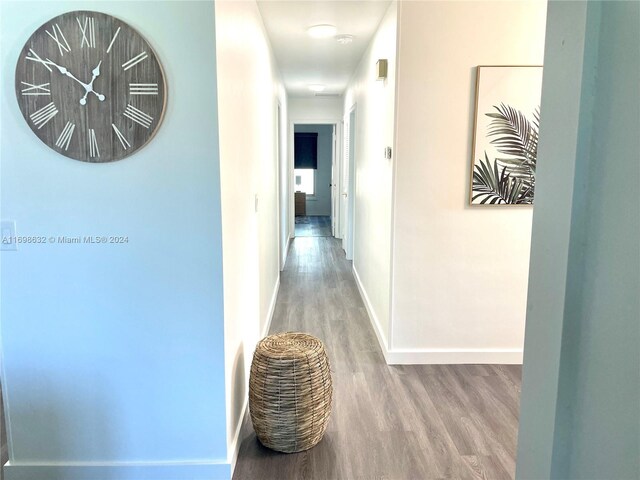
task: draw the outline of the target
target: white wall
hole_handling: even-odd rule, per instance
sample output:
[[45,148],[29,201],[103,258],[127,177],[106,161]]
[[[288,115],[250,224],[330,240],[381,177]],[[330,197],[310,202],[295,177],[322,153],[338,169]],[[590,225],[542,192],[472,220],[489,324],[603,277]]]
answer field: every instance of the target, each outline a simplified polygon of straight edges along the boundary
[[[281,129],[286,130],[286,98],[256,2],[218,1],[216,5],[217,53],[219,100],[222,203],[226,381],[229,454],[232,463],[237,453],[237,437],[247,401],[248,372],[256,342],[266,333],[279,283],[279,215],[277,141],[277,105],[281,104]],[[256,194],[259,200],[256,213]],[[280,151],[284,158],[287,152]]]
[[[2,219],[15,219],[20,236],[123,235],[130,240],[127,244],[21,245],[17,251],[2,252],[1,281],[2,382],[8,423],[10,467],[5,469],[5,479],[71,480],[94,478],[121,480],[228,478],[224,386],[222,259],[214,9],[213,1],[154,2],[150,16],[150,2],[45,1],[1,2],[1,117]],[[169,93],[166,115],[152,143],[129,158],[108,164],[83,163],[61,156],[40,142],[25,123],[15,101],[14,76],[16,62],[29,35],[52,17],[71,10],[98,10],[121,18],[149,39],[164,67]]]
[[640,247],[639,160],[640,140],[636,132],[640,131],[640,4],[636,2],[580,2],[550,2],[542,104],[543,122],[541,126],[537,186],[540,200],[534,212],[530,278],[517,469],[518,479],[633,479],[640,475],[640,296]]
[[[379,338],[384,345],[388,343],[389,321],[390,287],[392,176],[393,162],[384,158],[384,147],[394,145],[394,126],[396,71],[397,3],[393,1],[381,22],[349,85],[345,94],[343,115],[348,115],[352,107],[356,104],[355,159],[355,202],[353,266],[354,272]],[[388,80],[377,82],[375,70],[377,59],[388,59]]]
[[333,125],[296,124],[294,128],[294,132],[307,132],[318,133],[317,142],[317,168],[315,171],[315,194],[312,196],[307,195],[306,200],[306,214],[310,216],[331,216],[331,186],[330,188],[332,169],[333,141]]
[[397,115],[397,139],[394,194],[394,236],[392,321],[390,346],[397,362],[520,362],[524,332],[532,208],[471,208],[467,206],[475,93],[475,66],[480,65],[535,65],[543,62],[546,3],[537,1],[501,2],[435,2],[402,2],[399,14],[399,48]]
[[289,120],[296,123],[314,123],[314,121],[340,121],[342,118],[342,113],[343,97],[319,97],[291,97],[288,104]]

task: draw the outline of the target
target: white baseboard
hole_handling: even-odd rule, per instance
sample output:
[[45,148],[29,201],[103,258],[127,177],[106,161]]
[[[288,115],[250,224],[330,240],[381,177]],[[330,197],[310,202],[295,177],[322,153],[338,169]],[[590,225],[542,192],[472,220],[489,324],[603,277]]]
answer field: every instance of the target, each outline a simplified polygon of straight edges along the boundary
[[231,480],[231,469],[229,463],[114,463],[96,464],[92,463],[52,464],[24,464],[14,465],[9,462],[4,466],[4,480],[156,480]]
[[233,439],[229,447],[229,455],[230,473],[232,478],[236,465],[239,452],[240,444],[240,435],[244,418],[248,407],[248,394],[244,400],[240,415],[239,420],[234,433]]
[[523,349],[448,349],[395,349],[388,352],[385,356],[387,363],[391,365],[410,364],[522,364],[523,358]]
[[285,248],[284,255],[284,257],[280,266],[280,271],[283,271],[285,267],[287,258],[288,258],[288,253],[291,245],[292,239],[292,237],[293,236],[289,235]]
[[260,338],[263,338],[268,335],[273,318],[274,313],[280,286],[280,276],[279,274],[272,294],[269,309],[269,311],[267,316],[267,320],[264,327]]
[[386,362],[390,365],[409,364],[523,364],[523,349],[458,349],[454,348],[448,349],[389,349],[387,337],[382,330],[369,298],[358,274],[357,270],[353,266],[353,274],[358,288],[369,316],[371,324],[375,332]]
[[[229,447],[229,460],[231,476],[232,476],[236,466],[240,443],[239,439],[243,421],[248,407],[248,396],[246,396],[241,410],[241,414],[239,417],[239,421],[234,433],[233,439]],[[279,275],[276,282],[272,296],[266,323],[261,333],[260,338],[267,336],[272,322],[280,286],[280,275]]]
[[359,291],[366,309],[372,326],[376,335],[387,364],[390,364],[388,355],[389,351],[387,339],[386,335],[383,332],[367,293],[361,281],[355,266],[352,266],[352,271]]

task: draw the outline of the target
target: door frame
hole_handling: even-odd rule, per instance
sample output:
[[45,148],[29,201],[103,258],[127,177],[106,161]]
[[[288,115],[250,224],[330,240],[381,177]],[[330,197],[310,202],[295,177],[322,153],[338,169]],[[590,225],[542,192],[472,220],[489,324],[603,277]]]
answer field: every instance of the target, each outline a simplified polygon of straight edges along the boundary
[[[355,219],[356,195],[356,156],[357,152],[356,143],[352,140],[357,139],[357,103],[354,103],[349,109],[343,121],[344,126],[343,131],[344,137],[343,144],[346,148],[348,137],[349,152],[343,151],[342,155],[343,159],[341,182],[343,186],[341,193],[341,201],[345,202],[342,209],[343,223],[343,235],[342,244],[347,260],[353,260],[354,254]],[[351,136],[351,131],[353,131],[353,139]]]
[[338,164],[338,136],[339,124],[334,124],[332,134],[332,153],[331,176],[331,225],[332,235],[335,239],[339,220],[339,200],[340,192],[338,189],[338,179],[339,175]]
[[287,160],[284,154],[286,142],[282,142],[283,132],[281,131],[286,129],[286,124],[283,129],[282,120],[283,119],[281,102],[277,99],[276,106],[276,144],[277,166],[277,198],[278,209],[277,216],[278,220],[279,270],[284,271],[290,238],[287,234],[288,230],[287,220],[288,212],[287,197],[286,192],[289,183],[288,172],[285,166]]
[[[289,186],[288,190],[289,216],[289,226],[290,238],[295,238],[295,230],[294,179],[294,133],[295,125],[299,124],[312,125],[333,125],[336,133],[335,145],[332,162],[340,169],[342,165],[342,120],[339,118],[320,118],[295,117],[289,118],[288,139],[288,180]],[[332,183],[332,202],[338,198],[338,193],[342,188],[340,175],[338,175],[338,180],[336,184]],[[332,219],[332,223],[337,221],[336,225],[340,225],[340,212],[338,207],[338,219]],[[333,202],[332,204],[332,213],[333,211]],[[339,231],[339,227],[335,230]]]

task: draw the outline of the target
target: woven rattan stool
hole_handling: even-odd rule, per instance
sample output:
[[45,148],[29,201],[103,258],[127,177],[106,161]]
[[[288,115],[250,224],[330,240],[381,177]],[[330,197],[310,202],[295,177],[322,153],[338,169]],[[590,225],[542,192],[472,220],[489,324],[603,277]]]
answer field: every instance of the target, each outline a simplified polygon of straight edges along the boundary
[[317,444],[322,438],[326,429],[332,406],[332,383],[329,363],[323,343],[315,337],[301,333],[283,333],[269,336],[260,341],[255,350],[251,367],[249,399],[250,414],[257,437],[264,446],[277,451],[289,453],[307,450]]

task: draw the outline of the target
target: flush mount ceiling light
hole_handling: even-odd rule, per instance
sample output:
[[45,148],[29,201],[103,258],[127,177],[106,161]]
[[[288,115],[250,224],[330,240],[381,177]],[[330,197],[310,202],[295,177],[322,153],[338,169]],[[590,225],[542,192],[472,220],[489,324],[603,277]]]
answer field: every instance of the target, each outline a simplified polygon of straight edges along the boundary
[[326,86],[322,84],[310,84],[311,85],[308,85],[309,90],[310,90],[314,92],[321,92],[325,90]]
[[320,25],[315,25],[308,28],[307,31],[310,36],[314,38],[326,38],[335,36],[337,32],[337,27],[333,25],[327,24],[318,24]]
[[344,45],[349,44],[353,42],[353,35],[347,34],[343,34],[335,37],[336,41],[339,43]]

